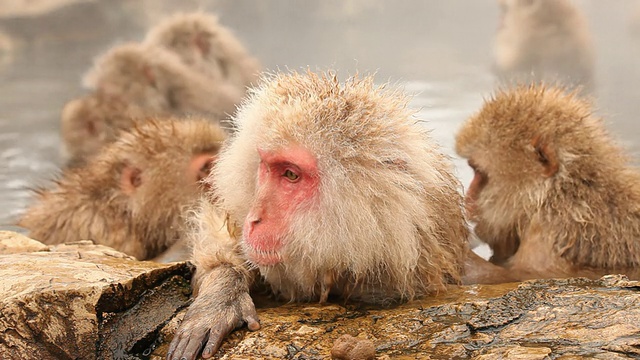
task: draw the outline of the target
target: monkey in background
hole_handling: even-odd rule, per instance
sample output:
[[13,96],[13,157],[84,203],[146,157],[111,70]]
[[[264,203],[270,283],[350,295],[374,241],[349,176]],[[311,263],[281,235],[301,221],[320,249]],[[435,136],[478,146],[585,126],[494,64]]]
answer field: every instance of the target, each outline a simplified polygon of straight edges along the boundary
[[242,93],[234,87],[223,82],[213,83],[204,79],[181,61],[175,54],[165,49],[134,43],[127,43],[111,49],[97,59],[92,69],[85,75],[84,82],[90,89],[117,96],[151,113],[194,114],[207,115],[214,119],[221,119],[232,113],[242,97]]
[[630,166],[628,158],[607,133],[600,119],[594,116],[589,102],[561,89],[542,85],[530,85],[499,91],[480,110],[463,125],[456,137],[456,152],[467,159],[475,174],[466,196],[466,206],[475,226],[475,233],[494,250],[492,261],[507,268],[513,276],[522,279],[583,276],[592,278],[611,273],[621,273],[637,279],[640,262],[640,173]]
[[254,279],[251,269],[257,269],[275,294],[286,300],[326,302],[330,295],[378,304],[406,300],[444,290],[446,285],[476,280],[489,273],[485,280],[498,281],[507,279],[506,271],[477,257],[466,247],[469,234],[465,219],[460,184],[451,171],[452,163],[432,142],[424,125],[415,119],[403,94],[374,86],[372,77],[352,78],[341,84],[333,74],[295,73],[274,75],[253,91],[236,116],[238,130],[221,151],[209,181],[214,189],[210,194],[220,201],[202,201],[193,221],[195,230],[191,235],[194,246],[193,260],[197,267],[193,283],[195,297],[169,349],[168,359],[194,359],[203,348],[202,358],[211,358],[229,332],[246,322],[252,331],[260,327],[249,289]]
[[67,159],[67,166],[80,166],[107,144],[115,141],[120,132],[131,128],[137,119],[143,119],[148,116],[161,114],[153,114],[149,111],[145,112],[139,107],[129,103],[114,94],[106,94],[102,92],[96,92],[72,100],[64,106],[61,117],[61,132],[63,143],[63,157]]
[[90,239],[99,244],[106,245],[142,260],[154,259],[165,261],[185,260],[189,256],[183,236],[186,213],[201,195],[206,187],[200,182],[207,175],[226,134],[218,125],[202,119],[149,119],[143,122],[138,122],[83,165],[63,171],[61,178],[51,188],[39,190],[35,202],[20,219],[18,225],[30,230],[30,236],[47,244],[54,244],[85,239]]
[[220,24],[216,16],[200,12],[177,14],[165,20],[148,32],[145,42],[150,45],[163,47],[177,54],[187,65],[217,82],[222,81],[228,82],[236,86],[243,94],[247,88],[257,81],[261,67],[259,61],[249,54],[241,43],[230,30]]
[[494,69],[501,80],[508,82],[531,82],[542,81],[560,83],[566,86],[578,86],[587,93],[591,91],[594,85],[594,54],[591,36],[584,15],[568,0],[498,0],[501,10],[501,23],[496,35],[494,49]]

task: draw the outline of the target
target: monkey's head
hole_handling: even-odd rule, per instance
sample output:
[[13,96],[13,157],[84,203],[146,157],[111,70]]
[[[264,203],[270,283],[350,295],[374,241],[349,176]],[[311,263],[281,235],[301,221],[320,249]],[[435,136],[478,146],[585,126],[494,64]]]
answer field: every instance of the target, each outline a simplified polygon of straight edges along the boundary
[[204,191],[205,184],[200,181],[208,175],[222,142],[226,136],[223,130],[217,125],[207,120],[195,119],[180,120],[176,119],[145,119],[137,122],[129,131],[123,132],[115,142],[109,145],[95,159],[90,168],[95,169],[97,181],[92,186],[95,198],[101,198],[112,203],[119,208],[120,216],[124,216],[137,237],[149,242],[145,248],[156,245],[161,248],[174,242],[183,230],[185,210],[195,202]]
[[65,157],[69,158],[72,163],[84,161],[88,157],[93,155],[106,144],[115,140],[117,133],[132,126],[134,119],[142,117],[142,110],[135,106],[124,101],[119,97],[112,94],[106,94],[102,92],[97,92],[69,101],[63,109],[61,116],[61,132],[65,147]]
[[[560,189],[575,180],[591,181],[611,165],[623,162],[619,151],[614,149],[599,119],[593,117],[590,103],[563,89],[541,85],[527,85],[499,91],[483,105],[480,111],[464,123],[456,137],[456,151],[462,157],[467,159],[475,174],[467,192],[466,203],[471,216],[477,223],[477,233],[482,238],[508,233],[518,232],[519,227],[526,227],[538,209],[552,201],[549,191]],[[606,158],[609,164],[601,163]]]
[[572,17],[575,13],[575,9],[571,2],[566,0],[497,0],[501,9],[502,25],[512,29],[521,29],[527,26],[563,25],[568,22],[568,17]]
[[96,59],[92,68],[85,75],[83,81],[86,86],[101,92],[122,98],[131,103],[138,105],[155,114],[167,111],[172,107],[170,96],[181,73],[185,71],[186,67],[176,55],[166,49],[135,43],[127,43],[115,47]]
[[226,78],[227,74],[226,63],[231,60],[226,58],[224,45],[229,37],[234,38],[228,30],[219,24],[216,16],[201,12],[177,14],[167,19],[149,32],[145,41],[150,44],[162,46],[178,54],[183,61],[192,66],[202,66],[206,63],[206,70],[208,74],[217,78]]
[[[450,268],[441,268],[440,259],[449,257],[449,250],[459,247],[435,236],[438,221],[425,221],[444,209],[446,219],[460,222],[445,231],[463,231],[464,226],[455,179],[449,174],[447,160],[429,142],[427,131],[412,115],[402,94],[375,87],[371,77],[349,79],[342,85],[333,74],[295,73],[272,76],[256,89],[237,114],[238,131],[222,152],[212,180],[224,207],[236,222],[243,224],[242,244],[249,261],[258,267],[276,291],[290,291],[283,295],[292,299],[309,299],[318,295],[318,285],[347,279],[355,284],[367,280],[393,279],[389,286],[398,288],[401,296],[409,296],[407,287],[420,264],[424,242],[428,243],[437,269],[431,269],[435,279],[444,272],[455,273],[456,261],[451,257]],[[446,192],[452,201],[444,207],[439,196]]]

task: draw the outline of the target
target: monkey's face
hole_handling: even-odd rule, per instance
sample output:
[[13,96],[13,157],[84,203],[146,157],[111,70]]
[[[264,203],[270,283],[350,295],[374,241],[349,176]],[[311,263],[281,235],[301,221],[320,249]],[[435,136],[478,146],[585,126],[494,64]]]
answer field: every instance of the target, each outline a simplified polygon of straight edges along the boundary
[[297,146],[292,146],[275,151],[258,150],[260,161],[258,169],[254,201],[246,218],[243,227],[244,248],[249,260],[259,266],[268,266],[278,264],[287,260],[286,245],[286,235],[290,232],[288,221],[303,207],[313,203],[316,196],[319,180],[318,172],[315,158],[306,150]]

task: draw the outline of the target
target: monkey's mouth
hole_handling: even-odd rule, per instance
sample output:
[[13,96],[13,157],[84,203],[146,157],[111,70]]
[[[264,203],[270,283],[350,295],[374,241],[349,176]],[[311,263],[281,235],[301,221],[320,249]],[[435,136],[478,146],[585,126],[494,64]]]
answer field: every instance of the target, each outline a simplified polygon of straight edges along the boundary
[[273,266],[278,264],[283,261],[282,255],[276,250],[260,250],[253,248],[250,246],[245,246],[245,253],[249,261],[256,265],[261,266]]

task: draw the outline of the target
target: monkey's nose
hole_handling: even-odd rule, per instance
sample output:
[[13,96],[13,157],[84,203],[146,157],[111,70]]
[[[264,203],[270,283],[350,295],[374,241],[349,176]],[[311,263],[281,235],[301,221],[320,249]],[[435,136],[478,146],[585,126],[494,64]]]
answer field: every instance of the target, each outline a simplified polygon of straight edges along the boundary
[[243,228],[243,232],[247,235],[251,235],[253,231],[256,226],[257,225],[261,222],[261,218],[259,217],[253,217],[249,215],[246,220]]

